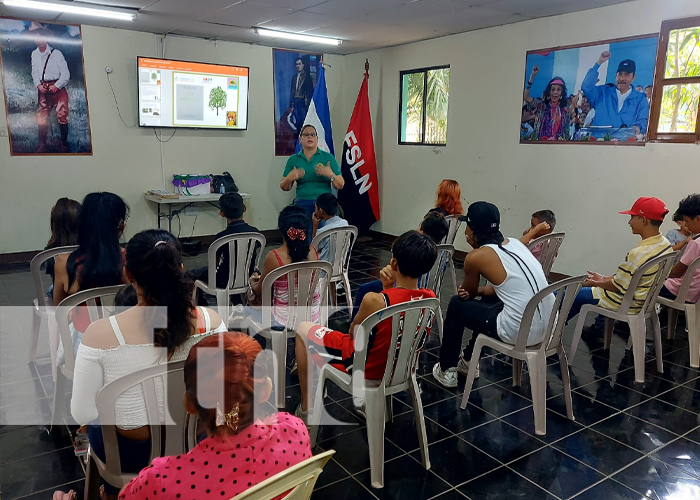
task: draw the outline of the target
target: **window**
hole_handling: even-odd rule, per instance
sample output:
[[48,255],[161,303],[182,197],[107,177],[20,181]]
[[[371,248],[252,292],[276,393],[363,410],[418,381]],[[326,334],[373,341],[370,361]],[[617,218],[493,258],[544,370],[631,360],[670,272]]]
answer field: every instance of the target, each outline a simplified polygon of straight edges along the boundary
[[450,66],[435,67],[400,72],[400,89],[399,144],[424,145],[446,145],[447,135],[447,125]]
[[657,55],[651,109],[651,117],[648,136],[651,141],[691,143],[700,142],[700,17],[675,20],[662,22]]

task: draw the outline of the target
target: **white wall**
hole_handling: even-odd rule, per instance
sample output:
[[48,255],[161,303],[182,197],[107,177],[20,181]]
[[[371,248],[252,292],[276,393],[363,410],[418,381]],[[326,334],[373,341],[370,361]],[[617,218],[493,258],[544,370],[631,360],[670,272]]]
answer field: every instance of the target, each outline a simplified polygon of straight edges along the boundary
[[[550,207],[558,217],[557,229],[568,233],[554,269],[565,273],[580,273],[592,268],[609,274],[638,240],[627,227],[628,218],[616,213],[628,209],[638,196],[658,196],[674,211],[681,197],[700,190],[700,148],[694,145],[649,144],[644,147],[561,145],[519,145],[516,127],[520,116],[526,51],[657,32],[663,19],[700,15],[699,0],[641,0],[606,8],[525,22],[345,57],[346,74],[351,75],[368,57],[371,65],[370,93],[380,185],[381,220],[373,229],[395,235],[415,227],[433,203],[434,190],[443,177],[459,180],[466,201],[485,200],[493,202],[501,209],[503,233],[518,237],[528,225],[531,212]],[[447,147],[441,148],[398,146],[399,71],[443,64],[451,64]],[[345,86],[345,106],[349,117],[355,101],[358,85]],[[462,235],[457,237],[458,248],[467,249]],[[671,221],[664,223],[664,232],[674,225]]]
[[[49,212],[57,198],[65,196],[80,200],[92,190],[110,190],[122,196],[131,206],[131,217],[127,226],[126,238],[143,229],[157,225],[155,205],[144,201],[143,194],[147,189],[162,188],[160,143],[156,140],[152,129],[128,128],[120,121],[104,70],[105,65],[115,69],[111,76],[125,121],[133,125],[137,117],[136,57],[160,55],[160,37],[147,33],[83,26],[84,57],[94,155],[85,157],[10,157],[8,138],[0,138],[0,253],[5,253],[43,249],[49,237]],[[213,43],[202,40],[168,37],[164,53],[167,58],[250,66],[249,129],[245,131],[178,130],[174,138],[163,146],[166,179],[172,180],[172,173],[219,173],[225,170],[233,175],[241,191],[251,193],[249,221],[261,230],[276,228],[278,211],[292,200],[293,194],[280,191],[279,184],[286,158],[274,156],[274,133],[272,48],[236,43]],[[326,74],[331,113],[334,117],[343,115],[343,56],[327,56],[325,60],[333,66]],[[215,208],[200,208],[193,235],[210,235],[222,230],[223,222]],[[182,236],[191,236],[195,218],[182,215]],[[344,128],[339,119],[336,126],[335,144],[341,145]],[[5,107],[0,105],[0,125],[5,128]],[[165,129],[166,139],[172,131]],[[177,234],[177,219],[173,229]]]

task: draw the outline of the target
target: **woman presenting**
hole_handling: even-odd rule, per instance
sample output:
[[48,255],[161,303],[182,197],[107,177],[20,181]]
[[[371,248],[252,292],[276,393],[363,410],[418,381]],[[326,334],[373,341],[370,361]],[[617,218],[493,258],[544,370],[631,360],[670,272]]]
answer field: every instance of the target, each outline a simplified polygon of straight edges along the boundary
[[289,191],[296,181],[297,187],[294,205],[301,207],[311,216],[315,210],[315,201],[320,194],[333,192],[331,188],[342,189],[344,185],[344,180],[339,166],[334,156],[328,153],[318,149],[318,138],[315,126],[306,124],[302,127],[300,135],[301,144],[303,149],[299,152],[292,155],[288,159],[280,185],[282,190]]

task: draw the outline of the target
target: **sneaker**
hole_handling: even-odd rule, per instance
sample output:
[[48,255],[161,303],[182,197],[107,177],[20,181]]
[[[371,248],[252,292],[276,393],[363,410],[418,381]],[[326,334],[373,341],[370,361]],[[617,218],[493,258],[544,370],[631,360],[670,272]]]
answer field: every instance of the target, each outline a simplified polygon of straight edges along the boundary
[[434,365],[432,372],[435,379],[442,385],[447,388],[456,388],[458,384],[457,368],[455,367],[450,368],[445,371],[442,370],[439,362]]
[[295,359],[291,367],[290,368],[290,376],[297,376],[298,374],[298,365],[296,359]]
[[582,328],[581,339],[585,341],[602,340],[604,335],[604,332],[594,326],[587,326]]
[[344,296],[345,294],[345,290],[343,286],[340,282],[338,282],[335,284],[336,294],[339,296]]
[[364,399],[358,397],[354,397],[353,400],[353,406],[355,413],[363,419],[366,420],[366,407]]
[[74,452],[76,456],[84,456],[88,454],[89,448],[89,440],[87,432],[83,432],[77,431],[74,442]]
[[[469,363],[461,355],[456,369],[460,373],[468,377],[469,367]],[[477,362],[475,373],[475,379],[479,378],[480,374],[479,365]]]
[[231,308],[232,309],[228,319],[228,325],[240,325],[245,318],[244,315],[244,307],[241,305],[236,305]]
[[302,409],[302,405],[300,402],[294,413],[295,416],[303,421],[305,425],[309,426],[308,425],[309,410],[303,411]]

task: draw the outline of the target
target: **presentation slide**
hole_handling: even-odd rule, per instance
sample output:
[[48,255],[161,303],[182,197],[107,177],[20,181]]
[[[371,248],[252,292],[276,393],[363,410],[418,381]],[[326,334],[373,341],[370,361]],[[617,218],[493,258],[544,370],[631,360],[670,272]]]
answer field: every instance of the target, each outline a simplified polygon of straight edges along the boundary
[[232,66],[139,57],[138,62],[139,108],[139,125],[146,127],[169,127],[218,128],[240,130],[247,130],[249,68]]

